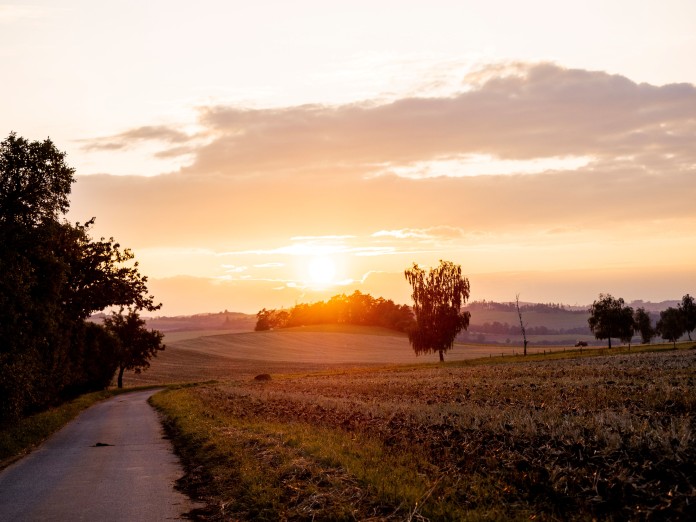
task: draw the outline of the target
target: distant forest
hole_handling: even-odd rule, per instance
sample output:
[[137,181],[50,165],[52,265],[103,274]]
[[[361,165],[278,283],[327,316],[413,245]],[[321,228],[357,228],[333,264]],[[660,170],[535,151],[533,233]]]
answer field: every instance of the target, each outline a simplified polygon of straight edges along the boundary
[[[573,307],[558,303],[520,303],[520,310],[524,312],[552,313],[565,312],[572,314],[587,314],[587,307]],[[472,301],[463,308],[471,312],[478,310],[513,312],[517,311],[515,302],[508,302],[504,303],[491,301],[482,300],[480,301]]]
[[274,329],[324,324],[346,324],[382,327],[402,332],[406,332],[414,323],[414,318],[410,307],[406,305],[397,305],[391,300],[387,300],[381,297],[375,298],[368,294],[364,294],[356,290],[353,294],[349,295],[342,294],[333,296],[327,301],[321,301],[311,304],[299,304],[287,310],[283,309],[263,309],[257,313],[256,331],[262,331]]

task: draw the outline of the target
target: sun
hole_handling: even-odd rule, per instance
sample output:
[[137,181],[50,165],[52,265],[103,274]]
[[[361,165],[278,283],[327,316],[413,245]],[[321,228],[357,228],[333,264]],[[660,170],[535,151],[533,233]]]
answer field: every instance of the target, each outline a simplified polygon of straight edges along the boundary
[[311,284],[312,283],[319,286],[327,286],[333,284],[335,279],[337,270],[336,265],[332,259],[325,256],[312,258],[308,265],[308,273]]

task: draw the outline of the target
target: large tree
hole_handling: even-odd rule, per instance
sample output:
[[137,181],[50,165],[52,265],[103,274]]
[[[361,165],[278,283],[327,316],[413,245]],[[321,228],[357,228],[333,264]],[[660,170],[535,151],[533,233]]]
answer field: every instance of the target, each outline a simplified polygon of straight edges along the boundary
[[670,307],[660,312],[660,318],[657,323],[656,329],[663,339],[667,340],[674,343],[674,347],[676,348],[676,341],[686,332],[684,317],[681,311],[678,308]]
[[438,352],[440,361],[444,361],[444,355],[453,345],[456,335],[463,329],[469,328],[470,312],[460,310],[470,296],[470,285],[468,279],[462,276],[461,267],[449,261],[440,261],[439,266],[431,269],[427,272],[414,263],[412,267],[405,271],[405,276],[412,287],[413,309],[417,324],[408,332],[409,340],[416,354],[421,354]]
[[152,357],[156,357],[158,352],[164,350],[165,346],[162,342],[164,335],[156,330],[148,330],[145,322],[135,310],[130,310],[124,315],[122,310],[118,313],[114,312],[111,316],[105,319],[105,328],[116,340],[117,346],[115,359],[118,367],[117,388],[123,388],[123,375],[125,370],[133,370],[136,374],[151,366],[149,362]]
[[58,150],[50,139],[30,142],[11,132],[8,137],[0,143],[0,225],[17,224],[27,227],[58,219],[59,215],[66,212],[69,206],[68,198],[74,178],[74,170],[65,164],[65,153]]
[[140,274],[132,253],[111,239],[93,240],[88,233],[93,219],[84,224],[70,224],[64,219],[75,171],[65,164],[65,153],[59,151],[50,140],[31,142],[12,134],[0,144],[0,422],[46,406],[68,396],[109,383],[104,374],[114,370],[109,351],[113,351],[109,337],[98,333],[84,323],[91,313],[113,306],[122,306],[153,311],[160,307],[147,292],[147,278]]
[[679,311],[682,313],[684,322],[684,327],[690,341],[692,341],[691,334],[696,328],[696,304],[693,297],[686,293],[683,297],[681,302],[678,307]]
[[590,315],[588,319],[588,324],[597,339],[608,339],[608,348],[611,348],[611,338],[617,338],[625,342],[630,342],[634,331],[633,311],[631,307],[627,306],[622,298],[617,299],[609,294],[600,294],[599,299],[594,301],[589,311]]

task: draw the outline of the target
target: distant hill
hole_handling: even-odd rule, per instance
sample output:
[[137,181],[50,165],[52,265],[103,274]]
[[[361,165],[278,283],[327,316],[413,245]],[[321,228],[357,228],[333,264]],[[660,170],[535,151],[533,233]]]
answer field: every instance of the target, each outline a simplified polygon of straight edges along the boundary
[[[147,323],[148,328],[156,329],[165,332],[202,331],[227,330],[235,332],[248,332],[253,331],[256,323],[256,315],[233,312],[229,312],[225,311],[216,313],[205,313],[188,316],[158,317],[144,317]],[[91,320],[95,322],[102,322],[106,314],[100,313],[92,316]]]
[[[606,341],[597,341],[590,330],[587,322],[589,306],[573,306],[551,303],[519,303],[525,325],[528,339],[532,345],[572,345],[579,340],[598,345],[606,344]],[[520,344],[522,339],[518,313],[514,302],[503,303],[487,301],[476,301],[468,304],[465,308],[471,312],[471,319],[469,329],[458,336],[457,340],[463,342],[506,344]],[[659,312],[671,306],[677,307],[678,300],[655,303],[638,300],[628,304],[635,309],[642,307],[652,315],[653,325],[658,320]]]
[[[598,344],[604,342],[596,342],[587,325],[588,310],[589,306],[571,306],[562,304],[521,302],[521,309],[530,342],[537,345],[571,345],[580,340]],[[490,301],[473,301],[464,308],[471,312],[471,322],[468,331],[462,333],[457,340],[463,342],[506,344],[519,344],[521,340],[519,320],[514,302],[501,303]],[[203,313],[189,316],[155,317],[145,317],[148,327],[167,333],[177,332],[218,331],[227,331],[231,333],[254,331],[257,320],[256,315],[225,311],[214,313]],[[659,316],[659,312],[671,306],[676,307],[679,301],[665,301],[656,303],[637,300],[628,304],[635,309],[641,306],[653,315],[653,324]],[[102,322],[106,314],[100,313],[94,315],[89,319],[95,322]]]

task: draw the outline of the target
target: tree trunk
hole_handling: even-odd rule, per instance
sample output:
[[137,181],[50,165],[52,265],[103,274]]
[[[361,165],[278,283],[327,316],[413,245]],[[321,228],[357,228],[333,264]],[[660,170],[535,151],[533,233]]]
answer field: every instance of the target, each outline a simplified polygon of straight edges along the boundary
[[611,337],[609,337],[608,340],[608,348],[611,349]]
[[117,381],[117,386],[119,389],[123,388],[123,376],[125,368],[126,367],[120,367]]
[[444,362],[443,350],[439,350],[439,360],[440,362]]

